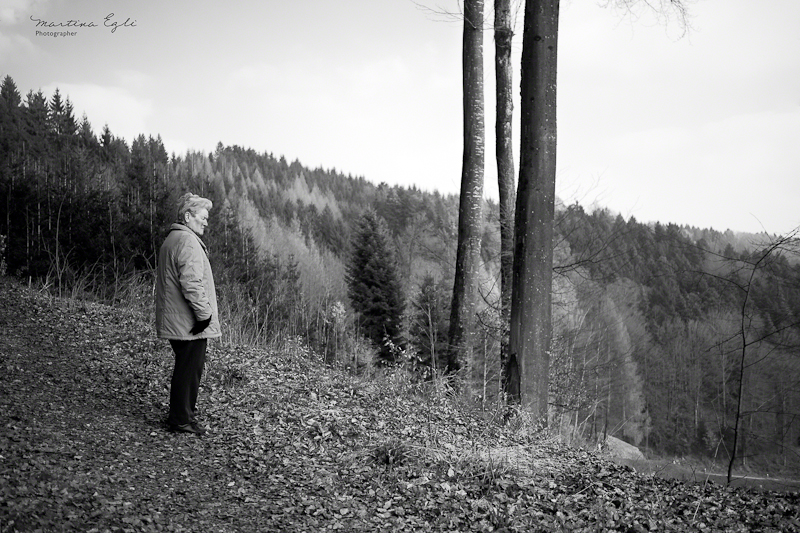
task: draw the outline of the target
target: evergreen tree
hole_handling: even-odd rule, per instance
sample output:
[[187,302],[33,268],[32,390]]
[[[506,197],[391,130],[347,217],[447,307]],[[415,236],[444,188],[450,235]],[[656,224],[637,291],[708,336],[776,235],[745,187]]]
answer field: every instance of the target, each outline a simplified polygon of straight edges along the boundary
[[16,147],[20,139],[21,117],[21,97],[14,81],[10,76],[6,76],[0,86],[0,149],[7,154],[11,154],[12,149]]
[[350,301],[357,315],[358,324],[363,335],[380,347],[380,357],[382,361],[389,363],[395,362],[395,353],[386,341],[390,341],[396,346],[401,343],[402,321],[404,303],[386,224],[374,211],[368,210],[362,216],[354,232],[350,262],[347,268],[346,279]]
[[13,200],[15,179],[20,174],[22,155],[22,137],[21,132],[22,120],[21,98],[13,79],[6,75],[0,88],[0,153],[4,154],[0,162],[0,183],[3,193],[6,215],[0,223],[2,227],[0,233],[9,236],[12,230],[12,222],[11,213]]

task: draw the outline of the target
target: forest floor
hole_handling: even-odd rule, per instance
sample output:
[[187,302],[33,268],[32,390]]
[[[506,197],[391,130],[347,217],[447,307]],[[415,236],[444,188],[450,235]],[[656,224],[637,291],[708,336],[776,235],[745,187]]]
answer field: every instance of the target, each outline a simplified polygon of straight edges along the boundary
[[502,426],[468,412],[453,393],[409,382],[400,372],[366,380],[326,367],[297,342],[276,353],[212,341],[199,399],[200,419],[210,430],[202,437],[167,432],[164,425],[172,360],[168,344],[154,338],[150,317],[133,311],[44,295],[0,278],[0,531],[171,531],[175,532],[314,531],[800,531],[800,493],[731,488],[713,482],[689,483],[635,471],[585,450],[567,447],[550,438],[527,436],[512,425]]

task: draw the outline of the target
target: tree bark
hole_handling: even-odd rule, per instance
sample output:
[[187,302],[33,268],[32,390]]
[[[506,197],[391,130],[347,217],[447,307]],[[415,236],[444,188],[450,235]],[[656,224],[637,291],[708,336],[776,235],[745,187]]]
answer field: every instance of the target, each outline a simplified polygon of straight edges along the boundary
[[511,284],[513,275],[515,183],[512,136],[513,104],[513,70],[511,60],[512,40],[513,36],[510,0],[495,0],[495,20],[494,27],[495,49],[496,105],[496,157],[498,177],[500,238],[501,318],[503,328],[500,351],[503,390],[508,400],[515,403],[519,402],[520,396],[519,370],[516,358],[509,358],[509,344],[508,331],[510,320],[511,298]]
[[450,335],[450,348],[447,359],[447,372],[454,372],[460,369],[463,362],[470,361],[472,354],[476,301],[476,286],[480,255],[484,168],[484,145],[485,141],[483,63],[483,18],[484,0],[464,0],[463,52],[463,133],[464,137],[455,277],[451,310]]
[[515,248],[510,336],[510,351],[520,364],[521,376],[521,399],[523,406],[540,419],[543,424],[547,423],[549,368],[549,353],[552,335],[551,317],[554,207],[556,163],[556,83],[559,0],[526,0],[521,77],[521,159],[515,223]]

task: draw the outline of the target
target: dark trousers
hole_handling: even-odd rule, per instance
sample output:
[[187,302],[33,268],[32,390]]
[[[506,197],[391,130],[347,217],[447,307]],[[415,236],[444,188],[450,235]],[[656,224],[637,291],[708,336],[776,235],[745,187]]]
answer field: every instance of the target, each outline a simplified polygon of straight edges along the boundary
[[169,340],[175,355],[175,364],[171,382],[170,397],[170,410],[168,420],[169,425],[183,425],[195,422],[195,410],[200,381],[204,367],[207,344],[207,339],[196,339],[192,340]]

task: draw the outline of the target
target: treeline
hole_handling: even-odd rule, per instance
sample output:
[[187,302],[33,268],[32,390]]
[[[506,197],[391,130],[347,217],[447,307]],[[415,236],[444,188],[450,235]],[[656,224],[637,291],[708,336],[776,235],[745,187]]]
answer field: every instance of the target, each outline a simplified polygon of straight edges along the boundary
[[560,274],[577,293],[577,306],[571,306],[570,298],[562,299],[560,350],[557,359],[564,374],[556,383],[556,391],[565,391],[559,405],[573,415],[572,428],[585,424],[584,431],[617,434],[646,447],[675,454],[697,454],[727,457],[732,450],[735,429],[739,431],[737,449],[745,461],[770,456],[781,464],[798,464],[800,394],[800,270],[797,236],[753,236],[750,244],[735,235],[668,224],[645,225],[600,209],[588,214],[576,204],[560,212],[559,231],[570,251],[570,262]]
[[[206,240],[218,282],[226,336],[234,341],[275,342],[299,336],[332,363],[358,368],[379,361],[405,365],[423,378],[442,371],[453,279],[458,198],[371,182],[330,169],[309,169],[269,153],[219,144],[213,153],[167,154],[161,139],[140,135],[129,145],[105,127],[96,135],[87,117],[77,119],[68,98],[31,91],[23,98],[9,75],[0,85],[0,234],[6,238],[2,257],[9,274],[35,280],[57,291],[85,291],[113,301],[132,277],[148,280],[176,198],[188,189],[214,201]],[[576,204],[557,209],[554,280],[554,344],[551,356],[551,422],[564,433],[584,439],[612,434],[657,452],[725,457],[732,450],[734,429],[744,432],[736,446],[749,461],[756,454],[796,465],[800,441],[800,353],[797,336],[800,307],[800,268],[794,255],[796,241],[786,240],[771,248],[777,237],[744,235],[668,224],[644,224],[600,209],[588,212]],[[484,223],[477,343],[462,377],[479,405],[500,405],[499,347],[503,332],[499,312],[499,238],[497,205],[488,201]],[[395,281],[369,285],[375,280],[353,278],[373,272]],[[368,297],[380,288],[392,287],[382,302]]]
[[[304,168],[299,162],[235,146],[218,146],[214,153],[167,154],[160,137],[139,135],[131,144],[113,135],[107,125],[96,135],[87,116],[77,119],[71,102],[57,90],[50,96],[30,90],[23,99],[11,76],[5,76],[0,87],[0,173],[2,257],[5,270],[15,276],[38,281],[58,292],[81,290],[112,301],[127,281],[151,271],[166,230],[175,217],[174,202],[187,189],[210,199],[214,204],[206,241],[212,251],[215,274],[222,289],[222,308],[238,319],[230,324],[229,338],[266,342],[300,335],[327,354],[338,310],[349,305],[344,275],[352,228],[367,207],[379,211],[386,224],[405,293],[411,293],[419,261],[430,262],[429,271],[438,271],[448,262],[454,228],[455,198],[369,182],[331,170]],[[439,227],[432,238],[418,239],[421,227]],[[352,348],[352,342],[341,346],[339,351]]]
[[0,87],[0,193],[3,199],[0,232],[4,237],[3,266],[9,274],[37,282],[57,292],[91,294],[111,302],[120,297],[130,281],[152,272],[158,248],[170,223],[176,219],[175,200],[188,189],[213,200],[213,227],[206,240],[214,254],[215,273],[224,295],[221,305],[228,311],[248,309],[248,325],[232,333],[246,337],[255,332],[274,335],[281,333],[299,334],[314,327],[303,317],[298,264],[288,259],[260,254],[251,233],[241,225],[237,211],[214,186],[206,168],[210,162],[203,154],[168,155],[160,138],[139,136],[129,145],[124,139],[115,137],[107,126],[96,136],[86,115],[77,121],[72,105],[57,89],[51,97],[31,90],[23,100],[11,76],[5,76]]

